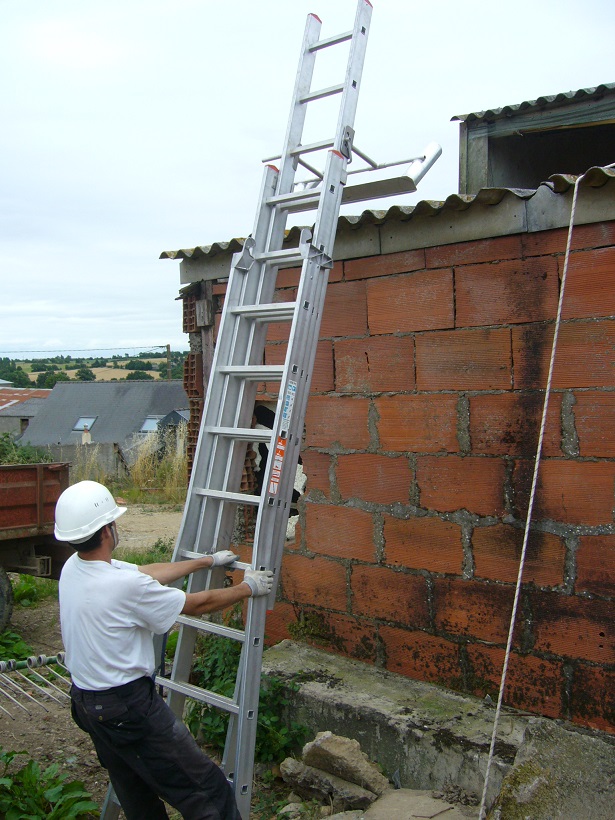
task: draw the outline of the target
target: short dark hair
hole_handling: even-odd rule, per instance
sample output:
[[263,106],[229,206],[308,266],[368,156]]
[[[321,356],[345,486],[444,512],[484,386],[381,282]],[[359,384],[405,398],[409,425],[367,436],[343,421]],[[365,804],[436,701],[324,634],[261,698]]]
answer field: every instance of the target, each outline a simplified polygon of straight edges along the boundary
[[81,543],[72,545],[77,552],[81,552],[88,553],[100,547],[102,538],[102,532],[107,525],[104,525],[85,541]]

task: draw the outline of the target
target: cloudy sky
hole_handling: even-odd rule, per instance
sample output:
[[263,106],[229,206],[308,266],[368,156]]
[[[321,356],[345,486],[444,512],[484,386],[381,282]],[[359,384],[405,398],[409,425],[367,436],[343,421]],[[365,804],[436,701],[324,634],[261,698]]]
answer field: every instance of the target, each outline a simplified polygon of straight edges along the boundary
[[[183,349],[188,345],[181,329],[178,262],[158,260],[160,252],[243,236],[251,231],[262,171],[261,159],[280,150],[307,12],[314,12],[323,20],[323,38],[352,28],[356,0],[4,0],[0,2],[0,354],[19,358],[42,352],[152,348],[157,345]],[[444,154],[413,196],[381,201],[378,207],[444,198],[457,190],[458,125],[450,121],[453,116],[614,81],[615,7],[610,0],[518,0],[514,4],[487,0],[441,0],[437,3],[408,0],[376,0],[356,123],[356,144],[380,163],[416,155],[431,140],[441,143]],[[342,80],[324,73],[324,86]]]

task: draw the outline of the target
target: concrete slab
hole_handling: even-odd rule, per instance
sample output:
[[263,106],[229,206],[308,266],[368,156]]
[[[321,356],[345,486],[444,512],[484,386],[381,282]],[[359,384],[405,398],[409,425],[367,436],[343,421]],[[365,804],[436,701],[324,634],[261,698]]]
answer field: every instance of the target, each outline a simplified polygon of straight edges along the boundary
[[388,792],[376,801],[362,816],[367,820],[430,820],[468,820],[468,818],[478,818],[478,809],[474,808],[454,806],[442,800],[433,798],[430,791],[401,789]]
[[[308,645],[290,641],[284,641],[265,652],[263,663],[264,673],[299,685],[299,691],[288,691],[292,720],[306,725],[313,734],[328,730],[339,735],[356,739],[370,760],[377,763],[390,781],[405,788],[441,790],[448,784],[454,784],[468,793],[481,795],[494,718],[494,707],[478,699],[460,695],[444,688],[416,681],[312,648]],[[489,799],[496,799],[504,775],[510,770],[529,718],[506,712],[501,721],[490,782]]]

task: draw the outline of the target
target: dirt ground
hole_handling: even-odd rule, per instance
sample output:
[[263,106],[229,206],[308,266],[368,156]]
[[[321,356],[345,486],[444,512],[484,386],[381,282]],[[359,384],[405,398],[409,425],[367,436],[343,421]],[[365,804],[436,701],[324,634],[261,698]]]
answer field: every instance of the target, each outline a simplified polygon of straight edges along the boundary
[[[43,706],[27,701],[29,714],[3,697],[0,702],[13,716],[0,712],[0,744],[5,751],[25,751],[43,767],[57,761],[70,780],[81,780],[96,802],[102,807],[108,784],[105,770],[100,767],[89,737],[79,730],[71,720],[67,698],[57,695],[61,703],[45,700]],[[160,538],[176,540],[181,520],[181,510],[167,509],[154,505],[132,505],[118,522],[121,547],[138,548],[150,546]],[[60,631],[58,603],[56,599],[49,599],[32,608],[15,606],[10,628],[35,650],[36,654],[54,655],[63,650]],[[0,677],[0,688],[5,689],[6,685]],[[24,756],[22,766],[28,760]],[[12,673],[15,680],[20,680]]]

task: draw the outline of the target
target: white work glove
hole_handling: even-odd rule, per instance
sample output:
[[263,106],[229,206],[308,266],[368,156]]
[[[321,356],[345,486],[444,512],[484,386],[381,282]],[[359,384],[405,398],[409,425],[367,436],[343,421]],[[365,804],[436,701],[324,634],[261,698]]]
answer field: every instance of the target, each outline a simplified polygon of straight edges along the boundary
[[236,561],[240,557],[233,552],[229,550],[221,550],[223,551],[218,551],[212,554],[211,555],[213,562],[212,567],[224,566],[230,564]]
[[259,570],[246,570],[244,576],[244,582],[250,586],[252,593],[252,597],[268,595],[271,591],[273,584],[273,572],[270,570],[257,571]]

